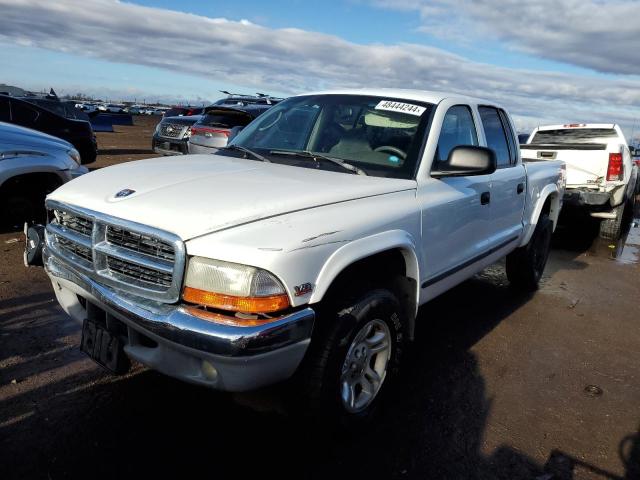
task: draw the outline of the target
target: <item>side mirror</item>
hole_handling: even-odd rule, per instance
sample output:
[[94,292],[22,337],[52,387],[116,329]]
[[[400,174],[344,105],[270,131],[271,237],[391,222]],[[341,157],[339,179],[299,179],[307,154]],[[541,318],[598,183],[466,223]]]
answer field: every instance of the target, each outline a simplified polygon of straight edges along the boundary
[[491,149],[485,147],[475,146],[457,146],[450,151],[447,162],[442,165],[443,168],[431,172],[431,176],[437,178],[455,176],[486,175],[493,173],[497,167],[495,152]]
[[638,151],[635,147],[631,146],[629,146],[630,155],[632,156],[636,156],[638,152]]
[[237,136],[244,127],[242,126],[235,126],[230,129],[230,133],[228,137],[228,142],[229,142],[236,136]]

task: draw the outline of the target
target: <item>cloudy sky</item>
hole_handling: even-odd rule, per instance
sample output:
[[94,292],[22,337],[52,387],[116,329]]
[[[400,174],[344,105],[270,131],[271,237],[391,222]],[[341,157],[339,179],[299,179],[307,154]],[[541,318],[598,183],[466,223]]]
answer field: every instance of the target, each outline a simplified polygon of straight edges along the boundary
[[178,2],[166,0],[0,0],[0,82],[36,89],[54,87],[60,93],[85,92],[113,98],[209,101],[220,97],[219,89],[287,95],[312,90],[336,87],[399,87],[448,91],[495,99],[510,108],[522,132],[540,123],[590,122],[616,122],[623,125],[628,135],[640,133],[640,0],[408,0],[242,1],[224,2],[200,0]]

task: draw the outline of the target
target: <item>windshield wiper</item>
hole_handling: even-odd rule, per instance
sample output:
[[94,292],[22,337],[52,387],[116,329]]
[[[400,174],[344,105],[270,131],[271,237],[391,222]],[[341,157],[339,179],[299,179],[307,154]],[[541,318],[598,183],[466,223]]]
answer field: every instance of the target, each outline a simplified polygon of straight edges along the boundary
[[333,163],[355,174],[362,175],[367,175],[365,171],[340,159],[330,157],[317,153],[306,150],[301,151],[279,150],[272,150],[268,153],[272,155],[286,155],[312,159],[317,162],[320,159]]
[[271,163],[271,160],[257,153],[252,150],[242,146],[233,144],[231,144],[221,148],[227,150],[235,150],[243,152],[246,155],[250,155],[256,159],[260,160],[264,162]]

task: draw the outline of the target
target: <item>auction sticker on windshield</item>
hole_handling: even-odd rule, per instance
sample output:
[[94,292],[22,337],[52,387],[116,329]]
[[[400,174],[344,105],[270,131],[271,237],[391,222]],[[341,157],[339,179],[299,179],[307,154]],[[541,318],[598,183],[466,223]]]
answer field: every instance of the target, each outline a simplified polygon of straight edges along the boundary
[[375,110],[381,110],[392,111],[404,113],[416,116],[421,116],[427,108],[421,106],[399,102],[387,100],[382,100],[376,105]]

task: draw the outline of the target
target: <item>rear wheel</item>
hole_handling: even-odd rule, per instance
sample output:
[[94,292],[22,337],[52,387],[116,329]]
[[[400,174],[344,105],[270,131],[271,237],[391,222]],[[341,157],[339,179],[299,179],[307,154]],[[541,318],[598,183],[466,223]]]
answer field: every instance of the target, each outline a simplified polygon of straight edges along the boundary
[[612,219],[603,219],[600,224],[600,237],[604,239],[611,240],[615,241],[619,239],[622,231],[623,221],[625,206],[627,202],[624,203],[615,208],[614,211],[616,217]]
[[506,263],[506,268],[507,276],[512,286],[527,291],[533,291],[537,289],[545,267],[549,255],[553,230],[553,223],[544,213],[539,219],[529,243],[525,246],[519,248],[507,256]]

